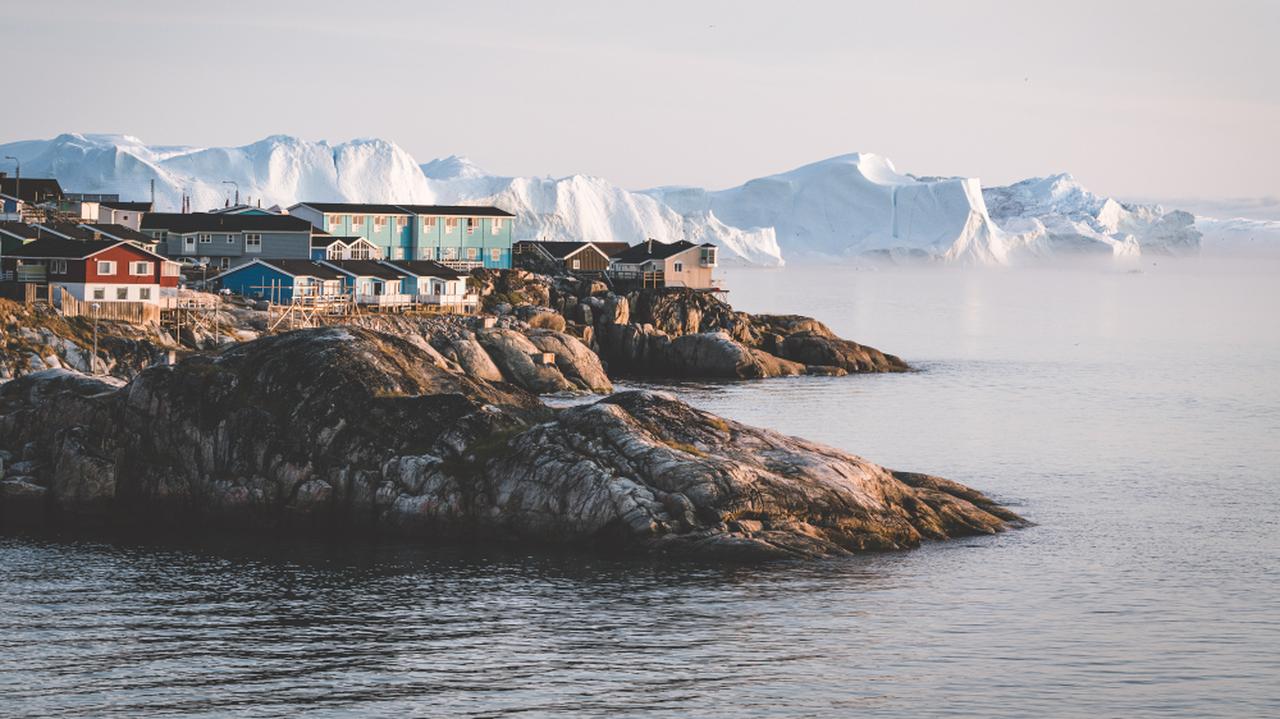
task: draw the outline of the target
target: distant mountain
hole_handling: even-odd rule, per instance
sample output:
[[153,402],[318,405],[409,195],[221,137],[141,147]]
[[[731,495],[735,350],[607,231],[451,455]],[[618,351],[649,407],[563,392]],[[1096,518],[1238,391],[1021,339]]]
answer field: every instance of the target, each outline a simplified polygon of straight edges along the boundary
[[1080,254],[1119,257],[1197,252],[1204,232],[1207,248],[1254,248],[1280,242],[1280,222],[1210,219],[1153,205],[1124,203],[1093,194],[1067,174],[1026,180],[1009,186],[982,188],[978,179],[923,177],[900,173],[888,159],[869,153],[842,155],[718,191],[680,186],[630,192],[596,176],[508,177],[490,174],[463,157],[453,155],[420,165],[395,143],[371,138],[330,145],[278,134],[241,147],[150,146],[131,136],[65,134],[51,139],[0,144],[0,154],[19,157],[25,176],[55,176],[68,191],[118,193],[125,199],[145,199],[154,178],[159,208],[176,211],[184,191],[192,196],[194,210],[224,206],[238,184],[241,201],[286,206],[304,200],[498,205],[517,214],[517,239],[639,241],[647,238],[717,243],[727,263],[776,266],[788,261],[851,261],[866,258],[991,265],[1043,262]]

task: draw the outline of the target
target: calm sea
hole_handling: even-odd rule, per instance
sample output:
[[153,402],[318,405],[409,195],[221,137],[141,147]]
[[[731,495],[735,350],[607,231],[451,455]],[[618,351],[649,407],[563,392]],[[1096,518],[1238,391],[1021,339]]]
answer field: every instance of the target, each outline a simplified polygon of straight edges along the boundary
[[0,715],[7,717],[268,716],[692,716],[1253,717],[1280,713],[1280,266],[1144,262],[1141,273],[1099,270],[993,272],[808,269],[726,271],[732,300],[740,309],[813,314],[847,336],[903,356],[921,370],[912,374],[679,386],[687,400],[730,417],[827,442],[895,468],[934,472],[984,489],[1038,523],[1028,530],[846,560],[747,567],[673,564],[501,551],[272,543],[249,537],[184,545],[0,535]]

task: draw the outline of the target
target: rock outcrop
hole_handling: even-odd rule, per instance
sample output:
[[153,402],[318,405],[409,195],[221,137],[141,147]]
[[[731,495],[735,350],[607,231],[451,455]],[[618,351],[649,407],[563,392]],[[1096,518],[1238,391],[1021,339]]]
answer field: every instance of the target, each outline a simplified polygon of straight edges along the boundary
[[[631,392],[555,412],[515,385],[488,382],[446,369],[416,342],[363,329],[347,327],[292,332],[239,345],[219,354],[146,369],[125,387],[53,369],[0,385],[0,457],[5,463],[0,509],[31,516],[46,508],[67,521],[126,521],[132,526],[237,526],[372,531],[421,538],[515,540],[639,552],[746,557],[825,556],[860,550],[912,547],[923,540],[999,531],[1022,521],[974,490],[926,475],[895,473],[841,451],[718,418],[660,394]],[[518,341],[495,332],[490,341]]]

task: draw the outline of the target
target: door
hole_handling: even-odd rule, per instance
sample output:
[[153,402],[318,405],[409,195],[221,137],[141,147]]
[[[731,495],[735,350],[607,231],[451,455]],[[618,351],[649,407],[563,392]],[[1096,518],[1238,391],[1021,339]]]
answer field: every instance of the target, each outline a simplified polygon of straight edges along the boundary
[[184,252],[189,253],[194,253],[196,249],[196,237],[193,235],[184,237]]

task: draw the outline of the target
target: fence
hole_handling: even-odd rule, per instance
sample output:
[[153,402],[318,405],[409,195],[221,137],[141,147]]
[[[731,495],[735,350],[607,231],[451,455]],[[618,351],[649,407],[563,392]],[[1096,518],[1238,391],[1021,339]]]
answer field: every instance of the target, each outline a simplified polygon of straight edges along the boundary
[[[161,308],[157,305],[144,302],[132,302],[118,301],[91,303],[80,300],[71,295],[65,288],[61,288],[59,309],[62,315],[68,317],[91,317],[104,320],[116,320],[139,324],[150,323],[159,324],[161,317]],[[97,309],[92,308],[94,304],[98,305]]]

